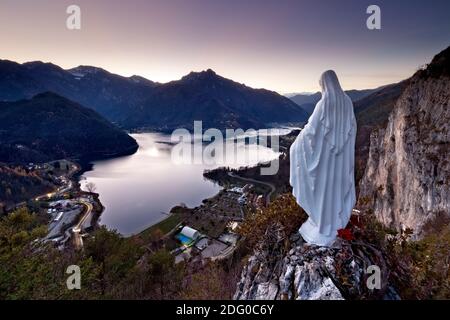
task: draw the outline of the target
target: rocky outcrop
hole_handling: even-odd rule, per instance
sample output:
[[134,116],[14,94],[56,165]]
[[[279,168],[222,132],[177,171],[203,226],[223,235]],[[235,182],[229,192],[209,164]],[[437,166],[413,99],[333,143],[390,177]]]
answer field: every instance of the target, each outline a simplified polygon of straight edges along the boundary
[[424,234],[429,226],[436,220],[447,220],[450,215],[450,163],[449,159],[450,147],[450,48],[434,58],[432,62],[427,68],[416,73],[412,78],[408,86],[398,100],[390,116],[387,128],[372,132],[369,157],[365,173],[360,183],[359,206],[373,211],[377,218],[387,226],[397,229],[409,228],[413,230],[416,238]]
[[234,297],[237,300],[333,300],[375,298],[394,299],[400,299],[393,289],[387,285],[387,279],[382,279],[383,288],[375,292],[368,289],[366,285],[367,277],[366,270],[369,265],[379,265],[386,276],[387,270],[383,258],[379,255],[380,260],[376,259],[377,254],[369,246],[364,249],[365,245],[348,242],[339,238],[331,248],[321,247],[306,244],[298,233],[290,237],[290,248],[283,254],[284,249],[283,240],[278,241],[269,246],[266,240],[258,247],[248,261],[242,272]]
[[[242,273],[241,279],[238,285],[238,289],[234,297],[235,299],[246,300],[261,300],[290,299],[315,300],[319,299],[326,300],[342,300],[343,298],[339,290],[327,274],[329,272],[333,270],[333,255],[326,249],[320,251],[316,248],[313,249],[307,246],[300,240],[288,253],[273,265],[269,263],[270,259],[268,251],[258,250],[254,255],[250,257],[247,264]],[[326,272],[323,268],[327,268]]]

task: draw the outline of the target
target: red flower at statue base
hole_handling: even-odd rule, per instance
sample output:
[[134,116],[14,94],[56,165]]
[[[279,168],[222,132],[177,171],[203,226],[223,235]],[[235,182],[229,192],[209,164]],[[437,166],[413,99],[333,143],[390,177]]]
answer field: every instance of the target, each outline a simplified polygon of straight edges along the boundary
[[339,237],[345,240],[350,241],[354,239],[354,237],[350,229],[341,229],[339,230],[338,231],[338,237]]
[[362,225],[361,220],[359,215],[351,215],[350,220],[350,224],[359,228],[362,228]]

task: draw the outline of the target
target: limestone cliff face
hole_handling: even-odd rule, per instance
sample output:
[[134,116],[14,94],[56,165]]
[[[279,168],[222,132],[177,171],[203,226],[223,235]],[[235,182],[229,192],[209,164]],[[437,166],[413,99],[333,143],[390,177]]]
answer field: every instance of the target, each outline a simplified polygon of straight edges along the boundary
[[[280,234],[272,241],[264,240],[254,251],[243,270],[233,299],[242,300],[312,300],[377,299],[396,300],[400,298],[388,281],[389,270],[383,254],[376,248],[362,241],[347,241],[339,238],[331,247],[321,247],[306,244],[299,234],[295,233],[289,237],[289,245],[286,250],[286,242]],[[380,290],[370,290],[367,285],[368,278],[367,267],[376,265],[380,267],[382,277]]]
[[[343,300],[344,298],[332,279],[335,279],[335,260],[341,248],[321,248],[314,246],[309,246],[304,243],[299,234],[296,234],[290,250],[284,254],[279,251],[279,247],[275,244],[270,250],[258,248],[249,259],[242,273],[234,298],[238,300],[290,300],[294,299],[301,300]],[[352,266],[353,275],[359,282],[360,270],[355,262]]]
[[450,48],[436,56],[427,68],[416,73],[408,86],[398,100],[390,116],[387,128],[372,132],[369,158],[365,173],[360,183],[359,206],[373,210],[377,218],[386,225],[397,229],[412,228],[416,236],[422,236],[432,222],[443,218],[447,220],[450,215],[450,69]]

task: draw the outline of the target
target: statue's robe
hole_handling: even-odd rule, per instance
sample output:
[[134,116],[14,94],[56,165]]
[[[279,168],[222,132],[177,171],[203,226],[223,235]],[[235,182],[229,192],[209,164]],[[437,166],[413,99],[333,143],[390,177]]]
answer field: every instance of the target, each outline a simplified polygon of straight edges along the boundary
[[[306,241],[320,245],[328,245],[330,240],[334,240],[338,230],[346,227],[356,200],[354,176],[354,159],[356,132],[356,122],[354,114],[352,101],[341,88],[336,75],[333,71],[327,71],[322,76],[320,82],[322,89],[322,98],[317,104],[307,124],[296,139],[290,150],[290,183],[293,188],[293,193],[298,203],[309,215],[309,219],[300,230]],[[302,232],[306,227],[310,231]],[[311,235],[315,232],[321,234]]]

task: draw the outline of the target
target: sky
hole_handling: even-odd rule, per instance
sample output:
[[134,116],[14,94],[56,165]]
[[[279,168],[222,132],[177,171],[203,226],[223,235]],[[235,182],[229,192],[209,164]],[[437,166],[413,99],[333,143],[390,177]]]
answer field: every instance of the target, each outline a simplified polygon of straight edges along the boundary
[[[0,58],[21,62],[37,60],[54,63],[64,68],[70,68],[80,65],[93,65],[124,76],[139,75],[160,83],[175,80],[192,71],[212,69],[221,75],[252,87],[269,89],[281,93],[319,91],[318,79],[324,70],[335,69],[345,89],[373,88],[402,80],[410,76],[421,66],[429,62],[433,56],[450,45],[450,0],[391,0],[387,1],[361,0],[126,0],[0,0]],[[73,3],[81,8],[81,30],[69,30],[66,26],[66,8]],[[381,10],[381,30],[369,30],[366,26],[367,6],[377,4]]]

